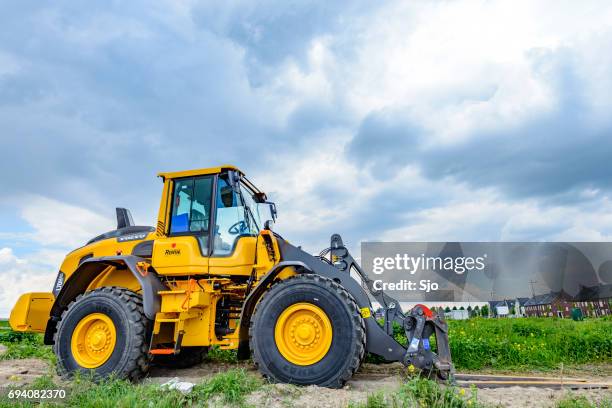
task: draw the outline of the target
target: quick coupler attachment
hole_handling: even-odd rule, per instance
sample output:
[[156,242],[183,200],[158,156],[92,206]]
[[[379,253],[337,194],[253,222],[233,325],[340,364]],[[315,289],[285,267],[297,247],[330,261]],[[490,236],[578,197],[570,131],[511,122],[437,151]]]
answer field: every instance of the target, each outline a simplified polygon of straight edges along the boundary
[[[406,337],[408,340],[407,349],[402,362],[406,367],[417,368],[428,377],[435,375],[438,379],[445,380],[452,380],[454,372],[454,368],[452,364],[448,339],[448,327],[446,322],[439,316],[433,313],[430,309],[423,305],[416,305],[405,317],[403,325]],[[432,345],[430,341],[431,334],[435,335],[435,345],[437,353],[432,350]]]

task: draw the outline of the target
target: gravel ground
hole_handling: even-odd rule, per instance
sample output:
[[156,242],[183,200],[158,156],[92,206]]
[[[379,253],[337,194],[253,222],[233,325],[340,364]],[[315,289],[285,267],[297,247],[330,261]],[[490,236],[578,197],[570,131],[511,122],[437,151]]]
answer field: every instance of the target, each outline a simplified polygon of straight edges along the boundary
[[[401,365],[397,364],[379,365],[365,364],[362,368],[344,388],[336,390],[314,386],[300,387],[283,384],[270,384],[248,396],[247,403],[257,406],[264,406],[268,408],[285,407],[345,407],[351,402],[364,402],[369,394],[376,392],[391,393],[401,385]],[[479,399],[493,406],[508,407],[551,407],[569,391],[544,388],[514,386],[505,388],[481,389],[477,390]],[[46,361],[34,359],[0,361],[0,387],[13,386],[24,386],[32,383],[36,377],[55,372]],[[205,363],[197,367],[180,370],[172,370],[154,367],[145,381],[161,384],[177,376],[181,381],[198,382],[219,372],[223,372],[229,368],[243,367],[254,375],[259,375],[251,364],[231,364]],[[612,389],[571,390],[576,395],[584,395],[592,401],[599,401],[605,397],[612,399]],[[582,371],[581,377],[586,378],[587,372],[596,373],[591,377],[603,382],[612,383],[611,366],[605,366],[595,370]]]
[[8,386],[22,387],[30,384],[38,377],[48,374],[53,373],[54,371],[47,361],[36,359],[21,359],[19,360],[6,360],[0,361],[0,388]]

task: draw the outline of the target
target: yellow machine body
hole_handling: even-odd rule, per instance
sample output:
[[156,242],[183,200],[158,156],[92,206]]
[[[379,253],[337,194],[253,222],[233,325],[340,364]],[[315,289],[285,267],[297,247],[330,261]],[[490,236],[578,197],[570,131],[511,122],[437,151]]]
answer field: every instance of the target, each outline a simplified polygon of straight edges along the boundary
[[[161,298],[161,308],[154,318],[152,352],[179,342],[183,346],[204,346],[217,345],[223,348],[233,349],[238,347],[239,338],[240,304],[244,301],[247,288],[246,278],[253,276],[257,285],[258,278],[270,270],[280,259],[270,260],[269,250],[279,253],[275,238],[269,231],[264,230],[255,236],[245,236],[237,239],[231,253],[223,256],[212,256],[203,253],[195,236],[173,236],[169,231],[172,203],[172,194],[176,180],[200,176],[215,175],[228,170],[241,174],[240,170],[232,166],[224,166],[203,169],[159,174],[164,183],[156,230],[144,234],[142,238],[122,242],[114,237],[99,240],[68,253],[59,270],[64,274],[64,282],[68,282],[85,259],[131,254],[138,244],[145,241],[153,241],[151,257],[142,268],[156,271],[158,276],[164,277],[168,290],[158,291]],[[55,300],[54,293],[27,293],[20,297],[11,314],[10,325],[14,330],[44,332]],[[138,293],[141,289],[139,282],[128,269],[109,265],[87,285],[86,292],[107,286],[122,287]],[[214,332],[217,319],[217,302],[223,298],[231,300],[233,305],[228,316],[227,335],[220,336]],[[278,277],[287,278],[293,274],[290,267]]]
[[49,313],[54,302],[55,298],[52,293],[41,292],[43,293],[29,293],[21,295],[11,312],[10,319],[10,324],[14,331],[21,331],[44,332],[49,318]]

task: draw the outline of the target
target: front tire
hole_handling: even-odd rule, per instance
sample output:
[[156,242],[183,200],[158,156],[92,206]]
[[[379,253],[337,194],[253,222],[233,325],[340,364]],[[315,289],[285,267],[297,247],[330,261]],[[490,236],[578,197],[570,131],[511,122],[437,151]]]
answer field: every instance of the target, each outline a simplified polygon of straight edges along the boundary
[[70,377],[76,372],[87,373],[91,371],[96,379],[98,379],[114,374],[117,378],[135,380],[142,378],[148,371],[150,360],[148,353],[148,329],[151,323],[144,314],[141,296],[125,288],[113,287],[103,287],[78,296],[63,313],[54,338],[54,349],[58,362],[58,370],[60,374]]
[[250,338],[254,361],[264,376],[274,381],[304,385],[316,385],[333,388],[341,388],[360,366],[365,352],[365,325],[354,298],[341,286],[332,280],[315,274],[302,274],[277,283],[267,292],[257,306],[251,323]]

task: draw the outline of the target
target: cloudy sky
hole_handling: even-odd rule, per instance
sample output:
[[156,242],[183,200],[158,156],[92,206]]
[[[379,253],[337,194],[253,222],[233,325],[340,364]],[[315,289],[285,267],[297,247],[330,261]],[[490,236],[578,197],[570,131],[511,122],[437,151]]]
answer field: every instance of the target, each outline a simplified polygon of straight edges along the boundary
[[313,252],[326,245],[330,233],[340,232],[353,249],[363,240],[564,241],[609,240],[612,232],[612,6],[609,1],[421,1],[352,3],[267,1],[259,2],[136,1],[86,3],[59,1],[49,5],[23,0],[3,3],[0,19],[0,250],[0,316],[6,316],[19,292],[49,289],[64,253],[100,233],[114,228],[114,206],[130,207],[138,224],[154,225],[161,189],[156,173],[231,163],[240,167],[278,203],[280,219],[276,231]]

